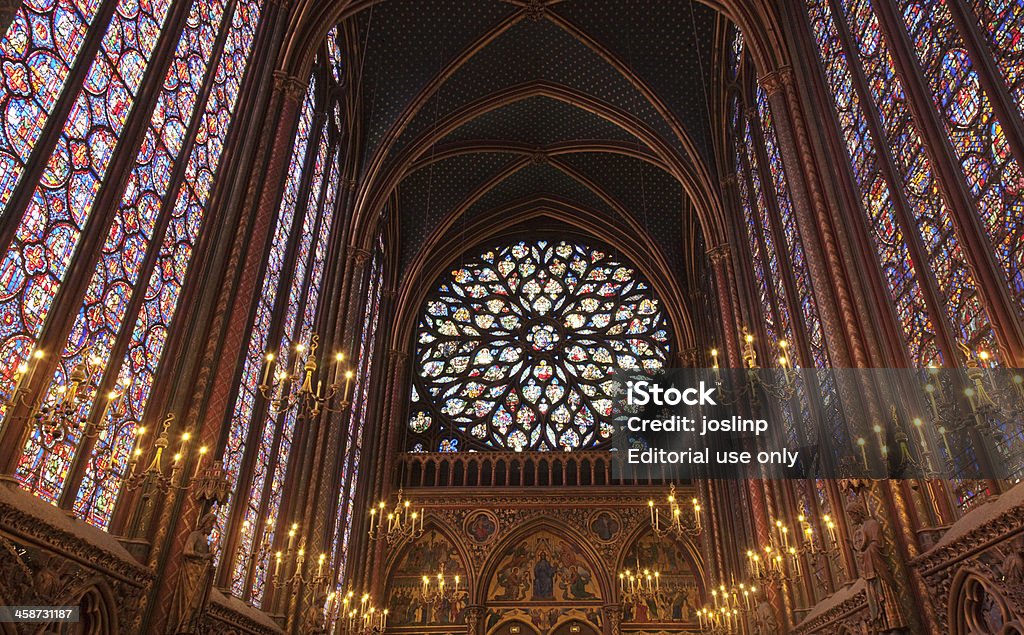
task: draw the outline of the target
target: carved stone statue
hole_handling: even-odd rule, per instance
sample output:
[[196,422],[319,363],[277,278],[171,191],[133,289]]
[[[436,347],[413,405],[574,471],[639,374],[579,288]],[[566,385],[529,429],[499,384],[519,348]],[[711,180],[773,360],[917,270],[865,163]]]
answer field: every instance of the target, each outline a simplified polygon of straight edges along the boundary
[[216,514],[209,513],[201,518],[198,528],[189,534],[185,542],[178,580],[172,600],[168,623],[168,635],[195,634],[209,595],[213,555],[209,542],[209,537],[216,524]]
[[1024,585],[1024,536],[1010,544],[1008,549],[1003,558],[1000,568],[1004,578],[1004,582],[1012,588],[1019,588]]
[[754,635],[773,635],[779,631],[778,623],[775,617],[774,609],[769,602],[764,598],[760,598],[753,615]]
[[863,503],[859,500],[850,504],[846,509],[854,529],[852,545],[860,577],[867,582],[867,596],[870,620],[875,629],[881,632],[905,629],[906,625],[900,609],[897,585],[884,555],[885,539],[881,525],[876,518],[869,516]]

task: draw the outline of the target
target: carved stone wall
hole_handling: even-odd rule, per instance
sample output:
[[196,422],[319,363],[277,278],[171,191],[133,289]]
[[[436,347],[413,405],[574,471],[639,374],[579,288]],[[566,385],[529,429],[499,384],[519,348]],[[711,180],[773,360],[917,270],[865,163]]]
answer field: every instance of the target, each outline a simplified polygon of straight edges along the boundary
[[[56,508],[22,491],[9,481],[0,484],[0,579],[0,604],[28,606],[80,606],[82,632],[93,632],[134,634],[141,632],[143,600],[154,578],[150,570],[138,563],[114,537],[65,514]],[[50,632],[38,624],[17,625],[16,632]]]
[[1019,484],[1001,496],[991,498],[951,526],[933,547],[912,563],[926,582],[944,633],[967,635],[975,632],[1024,633],[1024,484]]

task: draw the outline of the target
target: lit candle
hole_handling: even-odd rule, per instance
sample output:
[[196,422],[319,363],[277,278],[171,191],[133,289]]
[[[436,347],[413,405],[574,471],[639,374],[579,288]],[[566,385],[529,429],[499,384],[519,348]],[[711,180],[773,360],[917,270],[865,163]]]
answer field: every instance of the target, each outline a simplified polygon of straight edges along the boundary
[[345,374],[346,381],[343,396],[343,402],[349,402],[349,397],[351,382],[353,375],[352,371],[347,371]]
[[264,372],[261,384],[262,386],[266,386],[272,369],[275,357],[273,353],[268,352],[265,357],[266,362],[265,365]]
[[857,444],[860,448],[863,463],[865,470],[869,469],[865,446],[866,446],[866,441],[863,437],[857,438]]
[[335,356],[335,360],[336,362],[333,369],[333,374],[331,382],[331,386],[336,390],[338,383],[338,373],[341,367],[344,360],[344,353],[339,352]]
[[208,447],[204,445],[199,448],[199,457],[196,462],[195,471],[193,475],[193,479],[197,477],[201,470],[202,466],[205,456],[208,451]]
[[187,444],[191,437],[190,432],[184,432],[181,437],[181,444],[179,450],[179,454],[185,454]]
[[321,553],[318,558],[318,565],[317,576],[320,577],[322,576],[323,568],[326,556],[326,554]]
[[293,544],[297,529],[297,523],[293,523],[288,533],[289,538],[288,545],[288,550],[291,551],[293,546]]
[[925,387],[926,394],[928,395],[930,406],[933,416],[933,418],[937,420],[939,416],[935,396],[936,387],[932,383],[928,383]]
[[275,563],[274,576],[276,577],[279,575],[282,558],[282,552],[278,551],[275,555]]
[[938,431],[942,439],[948,457],[952,458],[952,454],[950,446],[948,440],[947,431],[944,426],[939,426]]

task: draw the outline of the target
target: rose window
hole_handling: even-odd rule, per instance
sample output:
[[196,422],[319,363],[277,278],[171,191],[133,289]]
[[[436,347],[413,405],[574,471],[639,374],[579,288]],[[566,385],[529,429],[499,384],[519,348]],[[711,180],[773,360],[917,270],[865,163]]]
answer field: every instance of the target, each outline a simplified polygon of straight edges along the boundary
[[605,252],[570,242],[517,242],[484,252],[444,276],[427,301],[419,323],[408,429],[412,451],[451,451],[475,449],[554,450],[601,447],[610,439],[615,412],[615,374],[620,371],[663,368],[669,355],[669,326],[659,301],[633,268]]

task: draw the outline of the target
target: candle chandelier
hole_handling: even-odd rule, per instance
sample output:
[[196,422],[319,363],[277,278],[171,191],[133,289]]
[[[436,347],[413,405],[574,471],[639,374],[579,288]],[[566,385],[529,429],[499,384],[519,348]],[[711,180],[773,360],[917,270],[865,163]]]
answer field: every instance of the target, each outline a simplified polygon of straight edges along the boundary
[[[962,472],[960,463],[977,463],[985,473],[998,474],[994,462],[1009,466],[1009,477],[1020,477],[1024,463],[1024,440],[1019,431],[1020,413],[1024,411],[1024,377],[1020,372],[1000,371],[988,367],[992,358],[985,350],[973,355],[968,347],[961,345],[967,367],[961,372],[942,372],[936,368],[928,368],[924,389],[927,405],[927,416],[913,418],[911,422],[921,449],[921,467],[927,478],[933,478],[944,472],[955,475]],[[930,442],[925,424],[930,419],[939,442],[935,448]],[[951,435],[960,440],[951,442]]]
[[[278,360],[273,352],[266,352],[262,379],[258,388],[261,395],[270,403],[269,407],[276,412],[283,412],[297,406],[311,417],[317,417],[322,411],[341,412],[348,408],[353,374],[351,370],[343,370],[345,356],[340,351],[334,355],[334,364],[329,377],[326,372],[320,375],[317,354],[319,346],[319,335],[313,335],[309,346],[300,343],[295,346],[295,355],[290,359],[285,359],[281,367],[275,370]],[[340,394],[340,401],[335,401]],[[328,383],[324,386],[325,378]]]
[[450,577],[446,577],[444,565],[442,564],[439,572],[433,577],[426,575],[422,576],[422,585],[420,591],[420,599],[427,604],[436,604],[446,601],[453,602],[467,591],[461,584],[461,577],[457,574]]
[[377,607],[368,592],[360,595],[353,591],[344,592],[338,591],[333,591],[327,595],[324,611],[328,625],[327,632],[339,635],[371,635],[384,632],[386,628],[390,610]]
[[750,618],[755,614],[758,604],[756,599],[758,590],[756,586],[742,583],[728,587],[724,584],[711,590],[712,603],[696,610],[700,632],[710,635],[727,635],[733,633],[743,633],[752,632],[748,628]]
[[675,483],[671,483],[667,499],[667,513],[663,513],[662,508],[652,500],[648,501],[652,528],[654,533],[661,538],[670,537],[678,540],[694,538],[702,532],[702,508],[697,498],[693,498],[689,506],[680,505],[676,490]]
[[641,569],[638,557],[636,569],[627,569],[619,573],[620,589],[623,602],[635,606],[642,604],[646,604],[651,600],[656,601],[660,588],[660,572],[649,569]]
[[781,520],[775,521],[766,544],[750,549],[746,553],[748,569],[751,577],[765,585],[769,585],[800,580],[804,574],[801,563],[805,557],[810,562],[817,562],[821,557],[836,561],[840,557],[836,524],[830,515],[823,515],[820,524],[826,535],[822,537],[817,535],[814,529],[814,524],[809,517],[802,514],[797,517],[799,527],[798,531],[793,531]]
[[370,509],[370,520],[369,537],[373,541],[384,540],[389,547],[399,547],[409,541],[417,539],[423,535],[425,518],[422,508],[418,511],[414,511],[410,500],[404,498],[403,490],[399,489],[394,507],[389,512],[386,501],[380,501],[377,506]]

